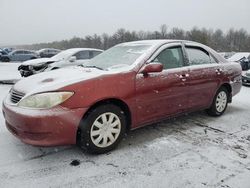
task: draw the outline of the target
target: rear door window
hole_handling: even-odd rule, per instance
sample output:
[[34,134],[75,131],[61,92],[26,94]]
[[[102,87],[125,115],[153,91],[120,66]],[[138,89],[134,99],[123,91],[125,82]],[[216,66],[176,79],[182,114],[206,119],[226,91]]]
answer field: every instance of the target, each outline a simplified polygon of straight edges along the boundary
[[13,55],[21,55],[25,53],[22,51],[17,51],[13,53],[15,54]]
[[189,59],[189,64],[192,65],[198,65],[207,64],[211,64],[211,61],[210,56],[208,52],[200,48],[192,47],[186,47],[186,49]]

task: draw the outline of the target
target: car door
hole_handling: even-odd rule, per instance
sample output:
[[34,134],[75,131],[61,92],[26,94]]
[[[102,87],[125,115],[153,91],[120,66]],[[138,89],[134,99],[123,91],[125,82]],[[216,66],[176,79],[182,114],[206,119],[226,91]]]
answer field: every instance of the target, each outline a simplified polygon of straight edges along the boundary
[[170,45],[169,44],[162,47],[155,53],[149,61],[149,63],[154,62],[162,63],[164,68],[162,72],[158,73],[149,73],[148,75],[144,75],[139,72],[136,76],[136,95],[137,117],[138,124],[142,124],[153,121],[157,119],[165,117],[169,115],[180,113],[188,107],[186,95],[185,81],[182,77],[188,73],[188,67],[186,67],[183,55],[183,51],[181,43],[175,43]]
[[28,51],[23,51],[22,57],[22,61],[26,61],[31,59],[32,55],[32,53]]
[[191,45],[185,45],[186,52],[189,60],[189,71],[188,76],[186,79],[186,84],[188,88],[189,95],[188,93],[189,103],[190,109],[194,109],[205,108],[209,106],[219,85],[223,75],[222,67],[212,55],[212,54],[203,48],[199,46]]
[[8,56],[10,60],[11,61],[15,61],[16,52],[10,52],[8,55]]
[[27,56],[26,51],[20,51],[18,57],[17,56],[18,60],[19,61],[25,61]]

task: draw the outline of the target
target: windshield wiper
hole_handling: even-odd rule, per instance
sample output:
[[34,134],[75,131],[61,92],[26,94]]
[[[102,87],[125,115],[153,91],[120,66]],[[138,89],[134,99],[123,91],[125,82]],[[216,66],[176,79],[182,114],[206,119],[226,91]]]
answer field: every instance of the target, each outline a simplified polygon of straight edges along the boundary
[[80,64],[82,65],[78,65],[85,68],[95,68],[101,70],[106,70],[102,68],[94,65],[84,65]]

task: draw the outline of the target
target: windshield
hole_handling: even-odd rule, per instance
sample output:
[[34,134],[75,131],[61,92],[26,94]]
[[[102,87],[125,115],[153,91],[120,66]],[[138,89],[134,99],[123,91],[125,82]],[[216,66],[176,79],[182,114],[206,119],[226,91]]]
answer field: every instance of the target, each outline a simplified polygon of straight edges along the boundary
[[67,50],[63,51],[59,53],[51,58],[52,59],[55,61],[58,61],[66,59],[70,56],[72,55],[72,51],[70,50]]
[[85,65],[100,67],[98,68],[107,69],[114,69],[123,67],[131,65],[144,53],[151,47],[151,45],[139,44],[122,44],[124,45],[119,45],[111,48],[108,50],[97,56],[91,60]]

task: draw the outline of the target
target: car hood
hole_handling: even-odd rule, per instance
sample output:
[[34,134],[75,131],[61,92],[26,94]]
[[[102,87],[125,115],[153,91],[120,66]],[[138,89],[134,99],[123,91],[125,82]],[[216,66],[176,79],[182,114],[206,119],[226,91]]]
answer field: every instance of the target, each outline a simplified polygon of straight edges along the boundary
[[105,74],[109,74],[108,71],[104,71],[93,68],[85,68],[77,66],[77,67],[64,68],[48,72],[42,73],[25,78],[22,79],[16,83],[13,87],[13,89],[19,92],[25,93],[26,96],[31,95],[37,93],[49,91],[54,91],[66,86],[82,81],[87,80],[94,78],[96,78]]
[[54,61],[50,58],[38,58],[40,59],[35,59],[26,61],[23,63],[21,64],[24,65],[39,66],[40,65],[48,63],[46,62]]

